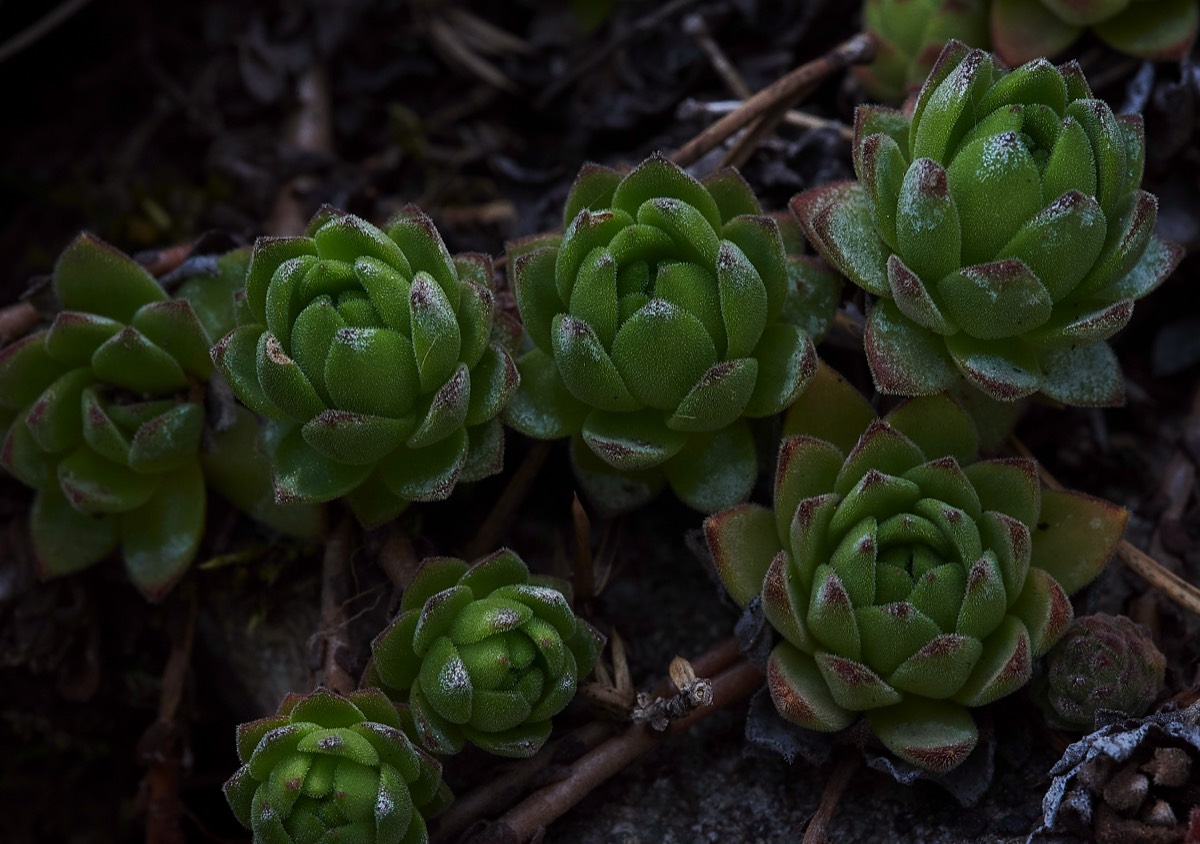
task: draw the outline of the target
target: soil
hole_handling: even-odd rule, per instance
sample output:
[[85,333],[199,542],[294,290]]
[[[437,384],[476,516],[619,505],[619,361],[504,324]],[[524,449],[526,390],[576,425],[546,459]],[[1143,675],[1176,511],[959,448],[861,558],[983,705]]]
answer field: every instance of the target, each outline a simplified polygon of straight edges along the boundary
[[[703,104],[735,100],[683,19],[697,14],[753,91],[857,32],[858,5],[821,0],[792,4],[746,1],[440,3],[426,0],[155,3],[121,0],[89,4],[64,1],[65,21],[0,61],[8,128],[0,137],[0,303],[14,302],[51,269],[57,254],[81,228],[143,257],[216,230],[246,244],[280,220],[279,197],[292,195],[304,216],[326,202],[379,222],[412,201],[434,217],[452,250],[502,254],[504,240],[556,228],[573,175],[585,160],[620,166],[678,147],[720,115]],[[33,572],[26,525],[30,491],[3,475],[0,486],[0,812],[8,842],[246,841],[219,789],[235,767],[234,725],[272,712],[285,692],[310,688],[319,615],[321,547],[269,538],[214,498],[199,566],[157,606],[142,601],[113,560],[66,579],[39,583]],[[1192,582],[1200,582],[1200,510],[1194,472],[1200,456],[1200,316],[1191,284],[1198,263],[1189,257],[1165,286],[1143,302],[1114,344],[1128,379],[1128,404],[1110,411],[1030,407],[1016,433],[1062,482],[1130,508],[1129,540]],[[748,702],[742,700],[667,742],[596,790],[546,831],[546,842],[763,842],[798,841],[830,777],[831,763],[789,762],[745,740]],[[623,639],[635,687],[657,685],[675,654],[693,658],[731,636],[738,617],[697,548],[698,515],[664,495],[652,507],[613,522],[592,517],[592,546],[611,533],[617,561],[610,585],[588,609],[593,621]],[[1069,738],[1049,731],[1025,696],[1015,695],[984,714],[997,740],[994,783],[970,809],[932,782],[901,785],[879,770],[858,766],[831,822],[829,837],[839,842],[1018,842],[1038,825],[1049,769]],[[1195,140],[1197,87],[1192,66],[1140,65],[1085,41],[1077,50],[1099,94],[1118,107],[1145,110],[1149,148],[1146,188],[1160,196],[1159,231],[1193,250],[1200,240],[1200,147]],[[1077,612],[1125,612],[1149,627],[1168,660],[1166,698],[1197,686],[1200,623],[1117,562],[1077,600]],[[760,144],[742,171],[768,208],[780,209],[803,188],[852,176],[849,144],[837,131],[784,125]],[[570,524],[573,485],[564,444],[557,443],[503,537],[537,571],[563,573],[575,546]],[[510,433],[505,474],[463,489],[451,501],[409,509],[398,524],[419,555],[461,553],[532,447]],[[360,535],[352,561],[351,662],[356,673],[395,604],[394,589],[375,562],[391,533],[386,529]],[[325,68],[330,94],[327,150],[295,129],[299,85],[315,67]],[[841,72],[812,92],[802,110],[847,126],[864,94]],[[472,754],[445,769],[458,792],[506,771],[504,763]],[[819,350],[870,395],[862,353],[836,334]],[[0,44],[39,19],[42,5],[28,4],[0,21]],[[462,14],[476,15],[498,31],[472,42]],[[579,701],[558,724],[562,732],[594,715]],[[861,295],[847,289],[849,307],[862,309]],[[754,498],[770,500],[765,475]]]

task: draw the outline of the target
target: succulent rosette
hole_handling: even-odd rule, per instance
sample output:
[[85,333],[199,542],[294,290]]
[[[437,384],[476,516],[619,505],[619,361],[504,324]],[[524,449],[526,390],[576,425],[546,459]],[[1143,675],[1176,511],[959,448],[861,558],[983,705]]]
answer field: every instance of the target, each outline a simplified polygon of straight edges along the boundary
[[1053,724],[1067,729],[1089,732],[1094,728],[1096,712],[1100,709],[1112,710],[1136,717],[1145,714],[1162,690],[1165,677],[1165,659],[1145,630],[1125,616],[1096,614],[1076,619],[1046,657],[1046,670],[1036,683],[1035,697]]
[[876,37],[878,46],[874,60],[869,64],[855,67],[854,72],[872,96],[882,102],[898,104],[921,86],[947,42],[954,39],[974,47],[987,48],[989,44],[987,3],[983,0],[864,0],[864,29]]
[[876,298],[863,338],[875,383],[884,394],[931,395],[965,382],[995,400],[1014,401],[1038,392],[1070,405],[1114,405],[1123,402],[1123,378],[1114,352],[1104,341],[1129,322],[1134,302],[1163,282],[1181,258],[1181,250],[1154,235],[1157,199],[1140,188],[1145,149],[1140,115],[1114,115],[1106,103],[1094,98],[1077,64],[1055,67],[1040,59],[1007,73],[997,68],[988,54],[953,41],[946,47],[917,98],[911,117],[883,107],[860,107],[856,114],[854,160],[858,181],[824,185],[793,198],[792,208],[818,253]]
[[607,510],[628,509],[649,499],[667,482],[687,504],[708,513],[746,497],[757,474],[757,457],[749,420],[776,414],[796,398],[815,369],[815,353],[807,322],[815,301],[836,297],[837,279],[814,263],[788,260],[778,222],[764,213],[748,186],[734,170],[725,170],[701,184],[661,155],[654,155],[626,175],[595,165],[584,166],[569,194],[564,213],[564,235],[509,244],[511,281],[531,347],[517,361],[523,380],[505,414],[509,426],[542,440],[572,436],[572,455],[580,481],[598,505]]
[[243,826],[253,832],[255,844],[312,844],[334,841],[350,844],[425,844],[428,840],[425,820],[449,804],[452,798],[442,779],[440,763],[412,743],[403,731],[399,713],[389,699],[376,689],[360,690],[343,697],[321,688],[310,695],[287,695],[275,716],[240,725],[236,745],[242,765],[223,787],[232,811]]
[[995,52],[1011,66],[1042,56],[1053,56],[1066,49],[1088,28],[1112,49],[1140,58],[1158,61],[1178,61],[1189,53],[1195,41],[1200,11],[1196,0],[991,0],[990,25]]
[[770,655],[766,681],[780,715],[808,729],[837,732],[864,716],[872,732],[897,756],[930,771],[947,771],[962,763],[977,743],[977,728],[969,711],[1010,694],[1031,679],[1033,660],[1055,644],[1074,616],[1068,596],[1090,582],[1106,564],[1122,534],[1127,514],[1122,508],[1078,493],[1041,489],[1034,461],[1021,459],[979,460],[977,432],[971,417],[947,396],[915,398],[880,418],[853,388],[825,365],[786,418],[774,488],[774,510],[747,503],[710,517],[705,525],[709,547],[724,585],[742,607],[759,597],[766,618],[782,638]]
[[212,349],[212,358],[238,396],[250,409],[274,421],[266,439],[274,470],[278,501],[322,502],[345,496],[363,524],[378,524],[393,518],[410,502],[448,498],[457,482],[475,480],[500,471],[504,436],[497,415],[519,380],[501,331],[493,332],[495,315],[491,260],[478,254],[451,258],[433,223],[417,209],[408,206],[383,231],[353,215],[326,209],[314,217],[305,236],[258,239],[247,271],[241,323]]
[[420,742],[433,753],[457,754],[468,741],[492,753],[515,758],[534,754],[551,734],[551,718],[565,708],[575,695],[578,682],[590,672],[605,640],[594,628],[574,615],[560,584],[549,579],[533,579],[523,561],[506,548],[471,565],[454,558],[438,557],[426,559],[402,597],[399,614],[372,644],[372,657],[362,683],[378,687],[405,706]]
[[[138,262],[90,234],[82,234],[63,251],[53,272],[53,288],[61,308],[49,328],[25,337],[0,352],[0,421],[6,430],[0,450],[0,466],[37,491],[31,512],[31,535],[42,576],[66,575],[97,562],[119,547],[132,582],[149,598],[161,597],[184,572],[197,552],[205,524],[206,486],[203,462],[209,450],[222,460],[230,438],[218,437],[205,445],[205,388],[213,368],[207,351],[215,331],[232,322],[232,280],[243,257],[234,253],[217,261],[216,277],[188,281],[173,299]],[[245,457],[240,473],[247,489],[266,477],[265,463]],[[273,522],[280,529],[303,534],[304,527],[284,517]],[[270,507],[259,507],[253,514],[268,521],[282,515]]]

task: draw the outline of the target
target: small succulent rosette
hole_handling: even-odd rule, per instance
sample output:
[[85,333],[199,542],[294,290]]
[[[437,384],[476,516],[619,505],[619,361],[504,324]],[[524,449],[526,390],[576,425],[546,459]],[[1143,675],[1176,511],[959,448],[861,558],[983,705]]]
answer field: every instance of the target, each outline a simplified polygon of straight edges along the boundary
[[360,520],[367,526],[387,522],[412,502],[448,498],[457,482],[476,480],[501,470],[504,436],[497,416],[518,382],[519,376],[499,329],[494,332],[495,309],[490,259],[479,255],[451,257],[431,220],[414,207],[407,207],[383,231],[353,215],[324,208],[312,221],[305,237],[260,238],[254,248],[246,278],[241,323],[212,350],[213,360],[246,406],[273,421],[266,440],[275,471],[276,497],[280,502],[324,502],[345,496]]
[[287,695],[275,716],[239,725],[236,748],[242,765],[223,787],[232,811],[243,826],[253,832],[255,844],[312,844],[335,841],[345,844],[424,844],[429,841],[425,821],[450,803],[452,796],[442,780],[440,763],[411,742],[402,729],[399,713],[389,699],[376,689],[360,690],[343,697],[321,688],[310,695]]
[[1183,252],[1154,234],[1158,200],[1140,188],[1146,146],[1140,115],[1115,115],[1104,101],[1094,98],[1079,67],[1073,63],[1056,68],[1041,58],[1008,73],[998,68],[989,54],[950,42],[918,95],[911,117],[884,107],[860,107],[856,114],[854,161],[858,181],[829,184],[794,197],[792,208],[817,252],[875,298],[864,337],[871,373],[880,392],[910,396],[935,394],[964,381],[990,398],[1009,403],[1038,392],[1067,405],[1112,406],[1124,401],[1123,377],[1113,350],[1104,342],[1128,322],[1135,302],[1159,285],[1176,266]]
[[[213,370],[208,351],[214,331],[232,321],[232,278],[241,256],[234,254],[217,261],[217,277],[186,284],[173,299],[144,268],[128,256],[88,233],[69,244],[56,263],[52,286],[62,309],[49,327],[0,350],[0,421],[6,430],[0,450],[0,466],[37,491],[31,513],[31,535],[42,576],[66,575],[97,562],[119,547],[132,582],[149,598],[159,598],[177,581],[194,558],[203,534],[206,508],[205,454],[230,441],[222,436],[205,445],[205,386]],[[265,464],[244,453],[243,479],[266,478]],[[256,514],[269,520],[279,513],[262,508]],[[275,525],[287,531],[288,519]]]
[[419,741],[431,752],[445,755],[460,752],[467,740],[493,754],[523,758],[536,752],[549,737],[552,719],[574,698],[578,682],[591,671],[605,640],[592,626],[575,616],[560,584],[550,579],[532,578],[523,560],[506,548],[471,565],[455,558],[437,557],[425,560],[403,596],[399,614],[372,644],[372,656],[362,683],[383,689],[390,697],[404,705]]
[[1008,65],[1017,65],[1042,56],[1054,56],[1070,46],[1088,28],[1102,41],[1117,51],[1136,57],[1156,61],[1179,61],[1189,53],[1196,39],[1200,8],[1195,0],[991,0],[990,27],[995,51]]
[[777,221],[764,213],[748,186],[734,170],[724,170],[701,184],[661,155],[654,155],[624,176],[609,168],[587,164],[579,174],[565,204],[563,236],[509,244],[510,274],[530,347],[517,361],[523,380],[505,414],[509,426],[541,440],[572,436],[572,455],[580,482],[599,508],[611,511],[630,509],[656,495],[666,481],[688,505],[708,513],[746,497],[757,474],[757,457],[749,420],[776,414],[796,398],[815,369],[815,353],[807,319],[813,310],[810,300],[836,297],[838,280],[813,262],[789,261]]
[[855,67],[854,72],[870,94],[880,102],[898,104],[921,86],[947,42],[954,39],[985,50],[989,45],[987,0],[864,0],[864,29],[876,38],[878,46],[874,60],[869,64]]
[[1145,630],[1125,616],[1097,614],[1076,619],[1046,657],[1045,671],[1034,684],[1035,698],[1054,726],[1076,731],[1088,732],[1094,729],[1096,711],[1103,709],[1134,717],[1144,715],[1162,691],[1165,678],[1165,659]]
[[1117,506],[1074,492],[1042,490],[1034,461],[1021,459],[979,460],[977,432],[970,416],[945,396],[914,398],[879,419],[863,396],[825,365],[785,419],[774,491],[774,510],[748,503],[709,517],[705,524],[709,547],[724,586],[742,607],[759,597],[766,618],[782,638],[768,659],[767,680],[772,700],[783,717],[803,727],[828,732],[845,729],[864,715],[871,730],[896,756],[923,768],[944,773],[963,762],[977,743],[977,727],[969,711],[1010,694],[1031,679],[1033,662],[1058,640],[1074,616],[1068,596],[1090,582],[1107,563],[1122,533],[1128,513]]

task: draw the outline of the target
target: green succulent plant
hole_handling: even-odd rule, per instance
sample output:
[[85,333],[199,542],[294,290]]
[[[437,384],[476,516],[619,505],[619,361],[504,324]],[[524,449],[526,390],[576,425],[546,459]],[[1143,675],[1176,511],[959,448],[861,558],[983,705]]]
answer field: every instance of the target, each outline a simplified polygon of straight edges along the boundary
[[343,697],[321,688],[310,695],[287,695],[275,716],[239,725],[236,748],[242,765],[223,787],[232,811],[243,826],[253,832],[255,844],[312,844],[335,841],[345,844],[426,844],[428,837],[425,820],[449,804],[453,798],[442,780],[440,763],[412,743],[402,730],[400,715],[389,699],[376,689],[360,690]]
[[1200,7],[1195,0],[991,0],[990,27],[995,50],[1001,59],[1011,65],[1021,64],[1041,56],[1053,56],[1068,48],[1088,27],[1102,41],[1115,50],[1140,58],[1158,61],[1178,61],[1189,53],[1196,38]]
[[947,42],[954,39],[985,50],[989,45],[987,1],[983,0],[864,0],[864,29],[875,37],[878,44],[874,60],[870,64],[855,66],[854,72],[870,94],[881,102],[898,104],[921,86]]
[[824,185],[793,198],[791,207],[818,253],[876,298],[863,338],[873,378],[881,393],[933,395],[965,381],[996,401],[1014,401],[1037,392],[1070,405],[1114,405],[1123,402],[1123,378],[1115,355],[1105,341],[1128,322],[1135,302],[1162,282],[1180,260],[1182,251],[1153,234],[1158,202],[1140,186],[1145,148],[1140,115],[1114,115],[1106,103],[1094,98],[1077,64],[1055,67],[1039,59],[1008,73],[997,68],[988,54],[953,41],[946,47],[917,98],[911,117],[883,107],[860,107],[856,114],[854,161],[858,181]]
[[497,416],[520,379],[504,341],[507,334],[496,327],[491,261],[481,254],[451,257],[433,223],[415,207],[408,207],[389,223],[386,233],[356,216],[328,209],[318,212],[304,237],[258,239],[249,264],[240,324],[214,347],[211,356],[238,396],[251,409],[273,421],[266,438],[275,473],[275,497],[282,502],[323,502],[345,496],[363,524],[372,525],[390,520],[411,502],[446,499],[458,481],[476,480],[501,470],[504,436]]
[[508,425],[541,440],[572,436],[571,452],[580,482],[599,507],[612,511],[628,509],[652,498],[667,482],[688,505],[709,513],[746,497],[757,474],[757,457],[749,420],[776,414],[796,398],[816,366],[811,330],[825,327],[812,317],[837,298],[839,281],[816,263],[788,259],[777,220],[764,214],[749,188],[734,170],[724,170],[701,184],[665,158],[656,154],[624,176],[607,167],[585,165],[570,191],[564,213],[564,235],[509,244],[510,277],[531,347],[517,360],[523,381],[505,412]]
[[1021,459],[977,460],[978,438],[971,417],[947,396],[914,398],[879,419],[863,397],[825,365],[785,419],[774,490],[774,510],[748,503],[709,517],[705,524],[708,545],[725,588],[742,607],[759,597],[766,619],[782,638],[771,653],[766,676],[771,697],[782,716],[808,729],[837,732],[864,716],[872,731],[895,755],[927,770],[948,771],[962,762],[977,743],[977,729],[969,710],[1013,693],[1031,678],[1033,661],[1057,642],[1074,616],[1068,596],[1090,582],[1106,564],[1122,534],[1127,514],[1122,508],[1078,493],[1042,490],[1034,461]]
[[[149,598],[158,598],[174,584],[191,563],[203,535],[206,509],[205,463],[236,462],[241,504],[257,517],[288,533],[310,536],[318,522],[309,511],[286,515],[270,503],[251,500],[270,478],[265,462],[241,448],[236,434],[206,434],[205,394],[212,367],[208,352],[212,337],[232,323],[232,295],[246,261],[242,252],[219,259],[216,276],[192,279],[172,299],[147,271],[128,256],[90,234],[82,234],[63,251],[53,272],[53,289],[62,308],[49,328],[26,337],[0,352],[0,425],[6,430],[0,450],[0,466],[37,491],[31,512],[31,532],[40,572],[46,577],[68,574],[94,564],[119,546],[131,581]],[[242,430],[254,420],[238,419]]]
[[1095,714],[1100,709],[1114,710],[1134,717],[1144,715],[1162,691],[1165,677],[1165,659],[1145,630],[1125,616],[1096,614],[1076,619],[1046,657],[1046,669],[1035,685],[1034,696],[1052,724],[1067,729],[1090,732],[1094,728]]
[[459,559],[444,557],[427,558],[404,593],[398,616],[372,643],[372,656],[362,683],[383,689],[391,698],[405,705],[419,740],[429,751],[445,755],[459,752],[467,741],[500,756],[523,757],[534,754],[550,736],[551,718],[565,708],[575,695],[577,683],[591,671],[605,639],[592,627],[574,615],[561,585],[551,580],[532,578],[522,559],[506,548],[470,565]]

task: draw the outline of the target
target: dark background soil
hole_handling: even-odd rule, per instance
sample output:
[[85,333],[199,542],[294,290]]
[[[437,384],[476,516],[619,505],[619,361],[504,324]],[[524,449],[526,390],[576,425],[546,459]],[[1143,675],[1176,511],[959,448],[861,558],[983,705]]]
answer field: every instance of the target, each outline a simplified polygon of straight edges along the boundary
[[[581,162],[634,163],[653,150],[672,150],[713,120],[686,103],[733,99],[681,20],[699,12],[732,62],[755,90],[857,31],[855,3],[694,2],[631,36],[632,26],[662,6],[647,2],[446,3],[390,0],[169,3],[110,0],[86,5],[61,26],[0,64],[5,129],[0,135],[0,305],[14,301],[80,229],[87,228],[130,252],[171,246],[216,229],[247,243],[263,230],[284,184],[301,177],[308,210],[326,201],[379,222],[406,202],[417,202],[436,219],[451,249],[502,253],[503,240],[554,228],[570,182]],[[218,789],[234,768],[233,725],[271,711],[284,692],[309,685],[309,638],[317,626],[319,549],[270,540],[214,499],[203,560],[244,551],[239,562],[197,570],[158,607],[144,604],[111,561],[68,580],[36,583],[23,527],[30,493],[10,479],[0,478],[0,803],[4,841],[87,844],[145,839],[143,779],[151,763],[178,758],[186,840],[245,841]],[[1199,341],[1193,258],[1142,304],[1115,344],[1129,378],[1129,406],[1103,412],[1032,407],[1018,430],[1024,441],[1065,484],[1121,503],[1134,511],[1126,537],[1193,581],[1200,580],[1195,463],[1200,458]],[[629,768],[548,830],[551,842],[768,842],[798,840],[830,771],[746,748],[744,703],[718,715]],[[737,614],[686,539],[700,518],[666,497],[619,525],[618,572],[592,617],[626,641],[635,684],[653,685],[676,653],[693,657],[731,634]],[[1063,738],[1048,736],[1023,696],[994,707],[1000,737],[996,781],[980,806],[966,811],[935,785],[900,786],[876,771],[857,771],[834,822],[834,838],[846,842],[1021,841],[1040,818],[1040,798]],[[1196,85],[1192,68],[1139,66],[1085,42],[1078,50],[1099,90],[1115,106],[1146,108],[1150,150],[1147,188],[1161,195],[1160,230],[1193,249],[1200,238],[1200,150],[1195,143]],[[780,209],[797,190],[850,175],[848,144],[834,132],[784,127],[762,145],[743,172],[769,208]],[[1169,658],[1168,694],[1197,684],[1198,625],[1115,562],[1076,609],[1126,612],[1149,626]],[[551,571],[570,546],[571,480],[562,444],[557,444],[506,540],[536,569]],[[473,485],[449,502],[412,509],[401,522],[421,554],[459,552],[505,486],[503,477]],[[484,57],[512,90],[485,83],[434,34],[450,8],[468,9],[527,43],[528,50]],[[293,146],[287,126],[299,77],[319,61],[330,73],[333,152],[316,153]],[[392,588],[373,563],[385,534],[366,535],[354,559],[357,657],[387,618]],[[177,717],[156,729],[165,665],[195,602],[196,641]],[[803,108],[847,124],[862,94],[840,76],[824,84]],[[863,361],[834,337],[820,351],[865,390],[870,386]],[[4,5],[0,42],[44,13],[39,4]],[[452,783],[503,774],[503,765],[478,756],[447,772]],[[574,71],[613,38],[623,45],[584,74]],[[529,446],[510,435],[507,467],[517,467]],[[595,522],[594,538],[617,526]]]

